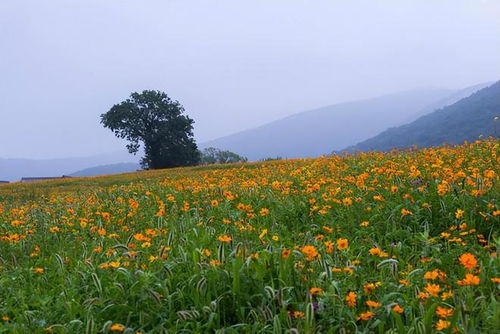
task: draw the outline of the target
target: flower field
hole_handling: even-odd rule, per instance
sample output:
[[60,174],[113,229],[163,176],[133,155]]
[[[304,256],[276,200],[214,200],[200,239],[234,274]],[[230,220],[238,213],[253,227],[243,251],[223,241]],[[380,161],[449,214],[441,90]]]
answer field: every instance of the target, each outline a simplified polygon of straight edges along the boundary
[[495,333],[500,329],[500,261],[497,255],[499,244],[499,141],[482,141],[462,146],[389,153],[369,153],[313,159],[302,159],[141,172],[116,176],[0,186],[0,333],[264,333],[432,333]]

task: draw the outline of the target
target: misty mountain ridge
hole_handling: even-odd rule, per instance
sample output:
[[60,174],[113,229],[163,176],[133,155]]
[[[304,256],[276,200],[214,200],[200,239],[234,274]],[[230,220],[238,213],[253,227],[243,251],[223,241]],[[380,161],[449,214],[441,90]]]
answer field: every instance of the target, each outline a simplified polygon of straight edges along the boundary
[[140,163],[115,163],[117,164],[112,164],[92,167],[77,171],[73,173],[69,174],[69,176],[76,177],[86,177],[104,175],[119,174],[121,173],[134,172],[141,169]]
[[500,116],[500,81],[497,82],[466,97],[451,105],[445,107],[423,116],[408,124],[388,129],[374,137],[359,143],[346,149],[348,151],[386,151],[396,148],[407,148],[412,146],[425,147],[438,146],[444,144],[460,144],[464,142],[477,140],[481,136],[485,138],[490,136],[499,137],[500,122],[496,117]]
[[388,128],[405,124],[411,119],[415,119],[423,113],[428,113],[442,106],[453,103],[457,99],[478,89],[474,86],[459,90],[455,90],[436,88],[425,88],[402,92],[369,99],[342,103],[299,113],[266,124],[259,127],[239,132],[200,144],[200,148],[214,147],[235,152],[252,160],[279,156],[285,158],[314,157],[347,147],[376,135]]

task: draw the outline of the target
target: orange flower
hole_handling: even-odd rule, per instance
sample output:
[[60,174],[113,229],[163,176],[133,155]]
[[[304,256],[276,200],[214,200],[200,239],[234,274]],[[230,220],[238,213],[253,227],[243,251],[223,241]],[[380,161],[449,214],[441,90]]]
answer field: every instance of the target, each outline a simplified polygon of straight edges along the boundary
[[404,311],[404,309],[397,304],[391,309],[395,312],[399,314],[402,314]]
[[366,303],[367,306],[372,308],[376,308],[381,306],[382,305],[378,302],[371,300],[367,300]]
[[304,317],[304,313],[299,311],[292,311],[289,313],[291,317],[296,318],[300,318]]
[[327,241],[325,242],[324,243],[326,249],[324,250],[329,254],[333,253],[334,249],[334,243],[330,241]]
[[342,238],[337,240],[337,248],[340,250],[346,250],[348,247],[348,240],[346,239],[342,239]]
[[444,318],[451,317],[453,314],[453,309],[449,308],[445,308],[445,307],[438,306],[436,310],[436,316],[437,314],[440,318]]
[[462,280],[457,281],[457,284],[462,286],[466,286],[479,285],[480,281],[480,280],[479,276],[476,276],[469,273],[468,273],[464,276],[466,277]]
[[281,253],[281,257],[284,259],[286,259],[290,256],[291,252],[289,249],[284,248]]
[[223,263],[219,261],[216,259],[212,259],[209,263],[210,265],[215,266],[221,266],[222,264]]
[[33,271],[34,273],[39,274],[43,274],[44,272],[44,268],[37,267],[39,268],[34,268]]
[[379,282],[375,283],[368,283],[363,286],[364,293],[367,295],[368,295],[372,294],[375,289],[381,285],[381,283]]
[[364,321],[370,320],[374,315],[375,314],[371,311],[367,311],[367,312],[362,313],[359,315],[359,319],[363,320]]
[[116,332],[123,332],[125,330],[125,326],[124,325],[115,323],[116,324],[113,324],[110,328],[111,331]]
[[269,209],[265,208],[262,208],[259,212],[261,216],[265,216],[269,214],[270,213]]
[[440,286],[437,284],[431,284],[429,282],[425,288],[425,291],[431,295],[434,296],[438,296],[440,291]]
[[355,292],[351,291],[350,291],[345,298],[345,299],[347,306],[352,308],[356,306],[356,302],[357,294]]
[[321,256],[317,251],[315,247],[316,246],[308,245],[301,248],[302,253],[304,253],[307,257],[305,258],[309,261],[311,261],[320,258]]
[[440,331],[447,328],[451,325],[451,322],[440,319],[439,319],[435,326],[436,330]]
[[411,211],[404,208],[401,210],[401,215],[403,216],[412,215],[413,213]]
[[477,261],[474,255],[470,253],[464,253],[459,257],[459,261],[461,265],[465,268],[470,271],[471,270],[477,266]]
[[225,235],[220,235],[218,238],[219,241],[222,242],[228,243],[232,241],[232,240],[231,236]]
[[320,288],[314,287],[309,290],[309,291],[311,295],[321,295],[323,292],[324,291]]
[[405,285],[405,286],[409,285],[409,281],[405,279],[400,279],[399,282],[401,284]]

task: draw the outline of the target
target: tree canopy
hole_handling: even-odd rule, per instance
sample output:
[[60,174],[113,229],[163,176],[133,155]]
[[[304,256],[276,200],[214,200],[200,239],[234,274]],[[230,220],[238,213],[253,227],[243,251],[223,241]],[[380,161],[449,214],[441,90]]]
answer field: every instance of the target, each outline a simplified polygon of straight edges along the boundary
[[154,169],[194,165],[200,161],[200,155],[193,137],[193,120],[184,114],[184,108],[178,101],[174,101],[163,92],[152,90],[146,90],[141,93],[132,93],[129,98],[113,106],[108,112],[101,115],[101,123],[114,132],[117,137],[128,140],[127,148],[130,153],[136,154],[142,146],[144,152],[144,156],[141,161],[141,166],[146,169]]

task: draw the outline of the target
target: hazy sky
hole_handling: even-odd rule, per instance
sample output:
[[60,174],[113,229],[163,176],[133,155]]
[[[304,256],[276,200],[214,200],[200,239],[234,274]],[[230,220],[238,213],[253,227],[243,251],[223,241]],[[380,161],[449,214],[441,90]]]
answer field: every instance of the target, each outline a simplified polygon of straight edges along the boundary
[[137,0],[32,0],[0,0],[0,157],[47,158],[90,155],[120,150],[125,143],[99,124],[99,115],[127,97],[130,92],[151,89],[162,90],[184,105],[188,114],[195,119],[195,137],[201,142],[255,126],[301,111],[330,104],[425,86],[459,88],[482,82],[500,79],[500,0],[369,0],[365,1],[345,0],[233,0],[221,1],[163,0],[159,1]]

